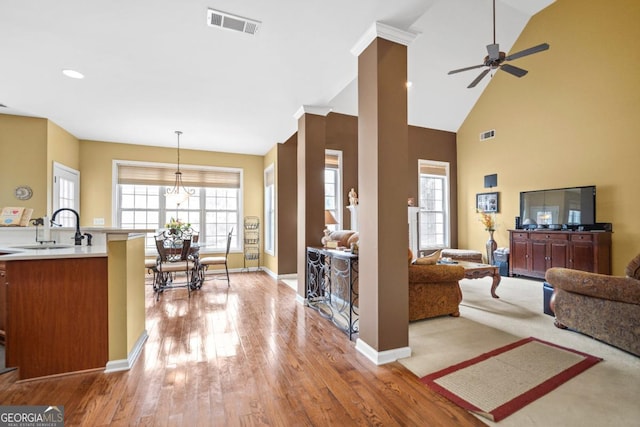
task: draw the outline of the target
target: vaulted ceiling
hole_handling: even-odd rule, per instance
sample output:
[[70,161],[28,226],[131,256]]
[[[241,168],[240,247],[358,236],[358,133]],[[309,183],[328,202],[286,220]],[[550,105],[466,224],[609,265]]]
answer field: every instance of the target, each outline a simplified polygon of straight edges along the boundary
[[[493,41],[492,0],[334,0],[312,1],[286,0],[208,0],[136,0],[32,0],[0,2],[0,50],[3,62],[0,73],[0,113],[48,118],[80,139],[175,147],[175,130],[182,130],[181,147],[186,148],[264,155],[275,143],[286,141],[298,128],[294,114],[302,105],[329,106],[336,112],[357,115],[357,59],[350,51],[375,21],[421,34],[408,48],[409,124],[456,132],[491,78],[485,78],[476,88],[466,89],[479,70],[447,75],[449,70],[482,63],[487,45]],[[507,54],[531,16],[555,0],[496,0],[496,40]],[[215,9],[261,22],[255,35],[207,26],[207,9]],[[71,79],[60,73],[64,68],[82,72],[84,79]]]

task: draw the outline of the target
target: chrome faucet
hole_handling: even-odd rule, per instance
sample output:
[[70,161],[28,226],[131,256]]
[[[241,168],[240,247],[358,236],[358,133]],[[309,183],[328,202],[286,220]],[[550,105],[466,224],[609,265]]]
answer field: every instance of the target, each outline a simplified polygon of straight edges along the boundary
[[53,213],[51,219],[51,223],[54,224],[57,214],[62,211],[69,211],[73,213],[76,218],[76,229],[75,233],[74,238],[75,245],[81,245],[82,241],[84,238],[80,231],[80,220],[78,212],[73,209],[69,208],[60,208]]

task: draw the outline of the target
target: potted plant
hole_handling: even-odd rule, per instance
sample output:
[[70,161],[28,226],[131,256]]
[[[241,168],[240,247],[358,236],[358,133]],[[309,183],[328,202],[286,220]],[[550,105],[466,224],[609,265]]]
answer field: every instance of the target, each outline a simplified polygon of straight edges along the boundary
[[178,219],[171,217],[169,222],[165,224],[165,228],[169,229],[169,234],[180,235],[190,230],[191,226],[190,223],[185,223]]

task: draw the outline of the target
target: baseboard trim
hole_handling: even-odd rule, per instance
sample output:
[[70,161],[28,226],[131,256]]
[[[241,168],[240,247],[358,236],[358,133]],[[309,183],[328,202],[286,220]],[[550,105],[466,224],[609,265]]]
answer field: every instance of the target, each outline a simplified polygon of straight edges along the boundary
[[399,359],[409,357],[411,356],[411,347],[405,347],[382,351],[378,351],[359,338],[356,340],[356,350],[357,350],[375,364],[380,365],[393,362]]
[[108,361],[104,372],[109,373],[123,371],[131,369],[135,363],[141,352],[145,342],[148,337],[147,331],[145,329],[140,336],[129,354],[128,353],[127,359],[123,359],[111,361]]
[[268,268],[264,266],[260,266],[261,270],[265,272],[266,274],[275,279],[278,279],[277,275],[272,271]]

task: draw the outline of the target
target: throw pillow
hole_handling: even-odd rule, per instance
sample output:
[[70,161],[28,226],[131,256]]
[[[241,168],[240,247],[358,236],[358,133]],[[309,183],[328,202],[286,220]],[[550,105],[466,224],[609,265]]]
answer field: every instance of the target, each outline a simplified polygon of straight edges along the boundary
[[437,264],[438,259],[439,261],[441,251],[437,250],[431,254],[423,257],[418,258],[415,263],[419,265],[433,265]]
[[630,261],[630,262],[626,268],[625,271],[626,276],[640,280],[640,254]]
[[413,254],[410,248],[408,248],[408,264],[411,265],[413,260]]

